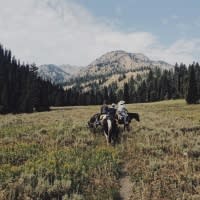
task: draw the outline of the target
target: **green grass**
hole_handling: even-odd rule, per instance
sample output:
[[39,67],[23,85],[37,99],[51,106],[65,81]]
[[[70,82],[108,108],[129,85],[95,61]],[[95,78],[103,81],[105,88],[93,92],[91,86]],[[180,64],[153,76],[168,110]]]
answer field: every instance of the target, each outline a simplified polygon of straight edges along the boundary
[[107,146],[106,141],[103,135],[99,133],[95,135],[91,133],[86,126],[88,120],[91,115],[99,111],[99,106],[75,107],[54,109],[50,112],[16,115],[10,115],[0,116],[0,199],[4,200],[29,199],[118,199],[120,194],[120,180],[122,171],[126,170],[132,183],[131,199],[139,199],[148,200],[153,199],[158,200],[162,199],[169,200],[190,200],[200,199],[200,105],[188,105],[182,100],[166,101],[154,103],[128,105],[129,112],[139,112],[141,120],[140,123],[133,121],[131,125],[132,128],[130,132],[121,133],[121,142],[115,146]]

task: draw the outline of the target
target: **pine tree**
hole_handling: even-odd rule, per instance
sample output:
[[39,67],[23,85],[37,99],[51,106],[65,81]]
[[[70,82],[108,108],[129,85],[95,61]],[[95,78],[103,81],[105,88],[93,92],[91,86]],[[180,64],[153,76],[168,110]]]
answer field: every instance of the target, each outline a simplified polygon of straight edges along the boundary
[[199,98],[198,96],[197,85],[195,74],[194,65],[191,65],[189,68],[189,81],[188,90],[186,98],[186,100],[188,104],[192,104],[196,103]]
[[138,88],[137,95],[137,102],[147,102],[147,86],[145,81],[144,80]]
[[129,103],[129,87],[127,83],[125,83],[124,86],[123,94],[123,98],[126,103]]
[[103,92],[103,96],[104,100],[108,101],[109,99],[108,93],[108,89],[105,85]]

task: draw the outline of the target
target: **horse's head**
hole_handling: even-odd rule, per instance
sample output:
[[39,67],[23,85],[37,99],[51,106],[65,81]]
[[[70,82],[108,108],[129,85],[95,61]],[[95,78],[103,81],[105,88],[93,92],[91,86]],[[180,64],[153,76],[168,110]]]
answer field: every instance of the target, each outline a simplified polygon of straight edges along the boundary
[[94,127],[94,123],[90,123],[92,122],[90,121],[87,122],[89,128],[93,128]]
[[135,120],[139,122],[140,121],[140,117],[138,113],[135,113]]
[[98,116],[98,114],[94,114],[89,120],[87,123],[89,128],[94,128],[94,122],[95,124],[96,119]]
[[128,114],[130,121],[133,119],[134,119],[139,122],[140,121],[140,117],[138,113],[128,113]]

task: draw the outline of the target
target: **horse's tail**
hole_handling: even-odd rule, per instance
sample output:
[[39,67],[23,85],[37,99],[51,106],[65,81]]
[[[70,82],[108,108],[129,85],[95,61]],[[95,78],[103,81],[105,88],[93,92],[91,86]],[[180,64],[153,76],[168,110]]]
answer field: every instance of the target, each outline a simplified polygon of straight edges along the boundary
[[108,119],[104,118],[103,121],[104,135],[106,136],[106,140],[108,144],[111,143],[111,139],[112,129],[112,123],[110,119]]
[[110,119],[107,119],[108,128],[108,132],[110,132],[112,129],[112,123]]

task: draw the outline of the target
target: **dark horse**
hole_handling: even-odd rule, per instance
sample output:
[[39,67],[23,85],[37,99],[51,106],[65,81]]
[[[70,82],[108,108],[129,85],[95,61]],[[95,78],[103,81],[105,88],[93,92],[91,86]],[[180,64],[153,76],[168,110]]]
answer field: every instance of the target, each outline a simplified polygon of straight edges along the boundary
[[[101,121],[101,123],[100,125],[102,128],[108,144],[115,143],[118,137],[118,129],[116,119],[113,117],[108,115],[104,115]],[[96,122],[95,124],[97,117],[99,120],[100,114],[98,113],[94,115],[93,115],[88,122],[88,127],[93,131],[91,132],[95,132],[95,131],[97,127]]]
[[125,118],[127,119],[119,119],[118,117],[118,122],[119,124],[123,124],[124,126],[124,132],[125,130],[130,131],[130,124],[132,120],[133,119],[134,119],[139,122],[140,120],[139,114],[137,113],[128,113],[127,117]]
[[88,122],[88,126],[92,132],[95,132],[96,128],[97,128],[96,119],[100,120],[99,119],[100,115],[101,114],[97,113],[93,115]]

